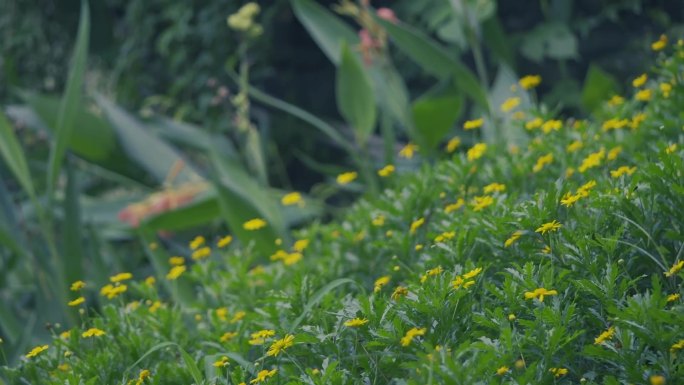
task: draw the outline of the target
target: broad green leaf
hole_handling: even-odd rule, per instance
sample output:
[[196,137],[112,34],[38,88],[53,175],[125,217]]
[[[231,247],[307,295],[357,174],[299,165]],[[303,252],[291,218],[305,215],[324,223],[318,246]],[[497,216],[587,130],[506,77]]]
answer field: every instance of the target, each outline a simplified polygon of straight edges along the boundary
[[336,16],[313,0],[292,0],[291,3],[296,16],[331,62],[337,65],[341,62],[342,43],[346,42],[354,47],[359,41],[357,35],[352,28]]
[[59,175],[67,148],[76,124],[77,111],[82,102],[82,89],[87,59],[90,29],[90,21],[89,6],[87,0],[82,0],[81,14],[76,42],[70,69],[55,128],[55,134],[49,157],[47,186],[48,195],[51,199],[55,184]]
[[420,144],[432,149],[437,146],[451,130],[461,114],[463,99],[460,93],[452,89],[447,92],[438,95],[422,97],[414,102],[412,108],[416,131],[421,138]]
[[35,191],[23,149],[14,133],[12,126],[3,113],[0,110],[0,154],[6,163],[9,169],[14,175],[21,186],[28,195],[33,199],[35,198]]
[[210,222],[217,219],[221,216],[219,203],[216,191],[212,190],[201,197],[197,197],[190,203],[173,210],[164,212],[146,219],[144,225],[149,228],[155,230],[177,231],[199,226]]
[[112,102],[100,95],[96,95],[96,99],[114,128],[128,156],[136,162],[160,183],[164,182],[171,169],[180,162],[184,165],[176,177],[178,183],[201,180],[197,174],[180,156],[174,148],[151,133],[142,123]]
[[582,91],[581,101],[583,105],[588,111],[592,111],[601,106],[603,102],[613,95],[617,93],[618,89],[618,83],[614,76],[604,71],[596,64],[591,64],[587,73]]
[[372,133],[375,126],[376,118],[376,110],[373,90],[369,79],[360,61],[351,51],[346,43],[342,45],[341,61],[337,72],[336,93],[338,109],[342,115],[353,128],[359,143],[364,144]]
[[497,16],[493,16],[485,21],[482,25],[482,36],[485,46],[501,61],[502,61],[511,68],[515,70],[515,54],[513,47],[500,22]]

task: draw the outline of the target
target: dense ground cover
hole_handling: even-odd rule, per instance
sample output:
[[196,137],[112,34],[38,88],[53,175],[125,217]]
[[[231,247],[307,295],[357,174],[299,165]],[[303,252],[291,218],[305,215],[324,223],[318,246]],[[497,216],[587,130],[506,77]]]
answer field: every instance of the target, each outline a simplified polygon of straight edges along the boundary
[[[86,277],[73,285],[73,305],[82,315],[81,327],[67,330],[53,324],[54,339],[29,351],[19,366],[4,371],[14,384],[340,384],[347,383],[370,384],[678,384],[684,376],[684,313],[682,304],[684,200],[684,113],[684,42],[679,41],[671,58],[664,58],[653,73],[635,78],[633,96],[611,98],[593,120],[562,119],[544,107],[521,111],[515,97],[500,106],[510,112],[509,128],[524,128],[530,141],[524,146],[471,143],[460,151],[457,137],[446,145],[454,157],[411,174],[384,168],[386,188],[381,195],[361,201],[333,224],[314,224],[298,232],[296,243],[281,242],[282,250],[271,256],[259,254],[253,244],[237,248],[229,238],[193,240],[184,256],[169,257],[168,276],[154,278],[123,273],[112,276],[110,284],[99,288]],[[151,239],[146,251],[161,257],[166,251]],[[257,232],[269,224],[257,220],[244,224]],[[193,298],[178,296],[182,288],[192,287]],[[472,117],[469,128],[492,123]],[[536,82],[529,77],[517,90]],[[92,304],[103,301],[100,311]]]

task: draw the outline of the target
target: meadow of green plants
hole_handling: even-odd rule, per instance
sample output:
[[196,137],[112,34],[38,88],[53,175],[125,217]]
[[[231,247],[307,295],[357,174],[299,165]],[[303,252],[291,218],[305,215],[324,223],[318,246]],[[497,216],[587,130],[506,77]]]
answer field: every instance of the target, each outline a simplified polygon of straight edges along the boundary
[[[283,6],[234,5],[222,22],[236,46],[225,65],[226,87],[218,79],[208,85],[215,100],[200,108],[191,102],[192,86],[167,101],[167,107],[182,109],[202,122],[184,120],[182,112],[166,118],[148,99],[136,114],[123,107],[130,82],[117,92],[97,84],[88,68],[93,4],[83,1],[62,95],[48,95],[18,86],[0,115],[0,384],[79,385],[398,384],[526,384],[684,385],[684,38],[666,33],[649,39],[640,55],[647,70],[622,79],[590,64],[580,92],[562,92],[564,82],[514,64],[517,53],[507,52],[497,10],[506,2],[480,1],[451,2],[453,26],[437,28],[416,4],[412,14],[345,0],[328,7],[309,0],[291,0],[288,8],[332,66],[336,117],[315,113],[259,83],[258,55],[266,26],[258,22]],[[521,43],[523,57],[537,48],[563,72],[577,53],[549,19],[537,27],[549,42]],[[297,155],[302,170],[284,166],[283,135],[270,132],[273,117],[293,122],[317,151]],[[564,2],[540,3],[550,15]]]

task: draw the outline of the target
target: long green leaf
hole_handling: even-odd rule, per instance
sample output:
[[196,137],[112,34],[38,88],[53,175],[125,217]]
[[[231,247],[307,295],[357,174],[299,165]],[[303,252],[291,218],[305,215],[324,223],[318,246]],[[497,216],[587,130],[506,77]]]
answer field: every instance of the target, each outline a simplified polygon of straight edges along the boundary
[[212,190],[203,196],[195,198],[191,203],[170,211],[166,211],[145,220],[145,226],[151,229],[158,230],[177,231],[199,226],[220,218],[220,207],[216,191]]
[[64,203],[64,224],[63,228],[64,240],[63,263],[62,268],[64,269],[65,287],[77,280],[84,279],[83,268],[84,253],[82,246],[82,231],[81,210],[79,202],[80,192],[76,171],[72,165],[67,162],[66,166],[67,178],[67,182]]
[[369,78],[363,68],[362,64],[346,43],[342,43],[341,61],[337,71],[336,88],[336,96],[338,108],[342,115],[353,128],[356,134],[358,141],[363,145],[367,140],[374,128],[376,121],[376,110],[374,98],[374,93]]
[[317,291],[305,306],[302,312],[299,317],[292,322],[288,329],[288,333],[292,333],[306,317],[311,311],[323,298],[327,294],[336,288],[341,285],[350,283],[353,284],[357,284],[354,280],[347,278],[340,278],[330,282]]
[[340,55],[343,41],[353,46],[359,43],[359,38],[352,28],[323,7],[310,0],[292,0],[291,2],[295,15],[330,60],[336,65],[340,63],[341,59]]
[[459,92],[452,88],[438,95],[433,95],[422,97],[414,102],[413,107],[413,114],[417,133],[421,138],[420,143],[428,148],[434,148],[439,144],[450,131],[461,114],[463,98]]
[[12,172],[25,192],[33,199],[35,198],[35,190],[31,178],[24,152],[18,140],[15,135],[10,123],[0,110],[0,155],[2,156],[11,172]]
[[68,77],[55,129],[55,134],[49,157],[47,186],[48,192],[48,197],[52,197],[55,184],[60,172],[66,150],[74,129],[77,111],[82,102],[82,88],[87,59],[90,29],[90,14],[87,0],[82,0],[81,14],[74,52]]

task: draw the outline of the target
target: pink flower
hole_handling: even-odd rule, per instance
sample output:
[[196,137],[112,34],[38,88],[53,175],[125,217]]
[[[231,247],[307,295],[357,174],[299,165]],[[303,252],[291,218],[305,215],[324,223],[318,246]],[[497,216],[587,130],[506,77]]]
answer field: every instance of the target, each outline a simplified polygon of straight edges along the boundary
[[377,15],[381,18],[385,20],[389,21],[393,23],[397,23],[398,19],[395,14],[393,10],[389,8],[383,7],[384,8],[379,8],[377,11]]

